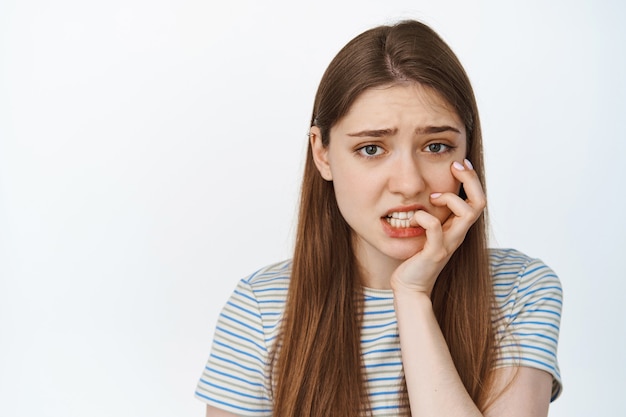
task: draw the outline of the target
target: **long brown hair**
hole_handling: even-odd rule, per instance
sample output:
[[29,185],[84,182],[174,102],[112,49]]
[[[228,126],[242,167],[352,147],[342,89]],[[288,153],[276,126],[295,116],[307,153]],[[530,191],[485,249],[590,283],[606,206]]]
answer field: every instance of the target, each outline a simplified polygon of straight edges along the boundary
[[[323,179],[316,169],[309,146],[305,166],[291,279],[281,331],[272,363],[274,410],[275,417],[309,416],[322,417],[332,416],[355,417],[367,413],[367,397],[360,355],[360,279],[352,244],[352,231],[339,212],[332,183]],[[363,91],[376,86],[411,81],[433,88],[454,108],[465,125],[468,143],[467,154],[484,186],[484,175],[481,133],[476,103],[470,82],[458,59],[445,42],[429,27],[417,21],[404,21],[392,26],[382,26],[366,31],[349,42],[332,61],[323,76],[316,95],[311,123],[320,129],[324,146],[329,144],[331,127],[345,115],[354,101]],[[485,219],[483,215],[469,230],[465,239],[441,273],[432,292],[433,307],[458,372],[468,392],[479,407],[484,408],[491,381],[494,343],[491,315],[493,294],[488,259]]]

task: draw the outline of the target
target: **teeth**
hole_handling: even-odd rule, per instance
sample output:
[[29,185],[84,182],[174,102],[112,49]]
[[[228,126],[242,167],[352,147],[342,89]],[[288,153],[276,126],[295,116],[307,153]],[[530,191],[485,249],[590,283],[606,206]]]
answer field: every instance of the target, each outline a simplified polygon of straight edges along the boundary
[[390,213],[387,217],[398,219],[410,219],[415,213],[415,211],[410,211],[406,212],[394,212]]
[[410,228],[410,220],[416,212],[414,211],[409,211],[407,212],[394,212],[390,213],[387,217],[387,221],[392,227],[397,228]]

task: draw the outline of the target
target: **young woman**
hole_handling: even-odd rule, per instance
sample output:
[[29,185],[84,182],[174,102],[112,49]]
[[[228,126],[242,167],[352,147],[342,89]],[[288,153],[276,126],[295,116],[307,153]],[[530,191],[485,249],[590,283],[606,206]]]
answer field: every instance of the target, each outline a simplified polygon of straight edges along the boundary
[[195,395],[207,404],[207,416],[481,416],[547,416],[549,402],[560,394],[561,384],[556,355],[561,306],[561,282],[546,265],[515,250],[487,249],[482,147],[479,117],[471,85],[458,59],[437,34],[420,22],[409,21],[368,30],[348,43],[331,62],[322,79],[315,99],[301,197],[294,259],[268,266],[241,280],[219,318],[212,350]]

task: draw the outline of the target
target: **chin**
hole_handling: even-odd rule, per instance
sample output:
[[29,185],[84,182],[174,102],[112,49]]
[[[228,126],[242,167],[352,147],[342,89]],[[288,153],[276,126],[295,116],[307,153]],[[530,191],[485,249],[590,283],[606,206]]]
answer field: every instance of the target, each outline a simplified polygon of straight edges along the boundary
[[424,245],[423,239],[419,239],[419,241],[409,242],[403,242],[395,247],[390,249],[386,254],[388,256],[399,261],[404,261],[410,258],[419,252],[423,249]]

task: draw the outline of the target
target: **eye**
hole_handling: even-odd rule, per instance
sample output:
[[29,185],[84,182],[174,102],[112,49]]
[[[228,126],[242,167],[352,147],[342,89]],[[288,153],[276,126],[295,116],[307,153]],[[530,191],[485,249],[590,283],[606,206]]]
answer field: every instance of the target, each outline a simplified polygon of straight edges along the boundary
[[441,154],[445,153],[453,149],[451,146],[441,143],[431,143],[426,146],[425,149],[428,153]]
[[370,157],[378,156],[382,154],[383,150],[380,146],[371,144],[370,145],[366,145],[358,149],[357,150],[357,151],[361,156]]

